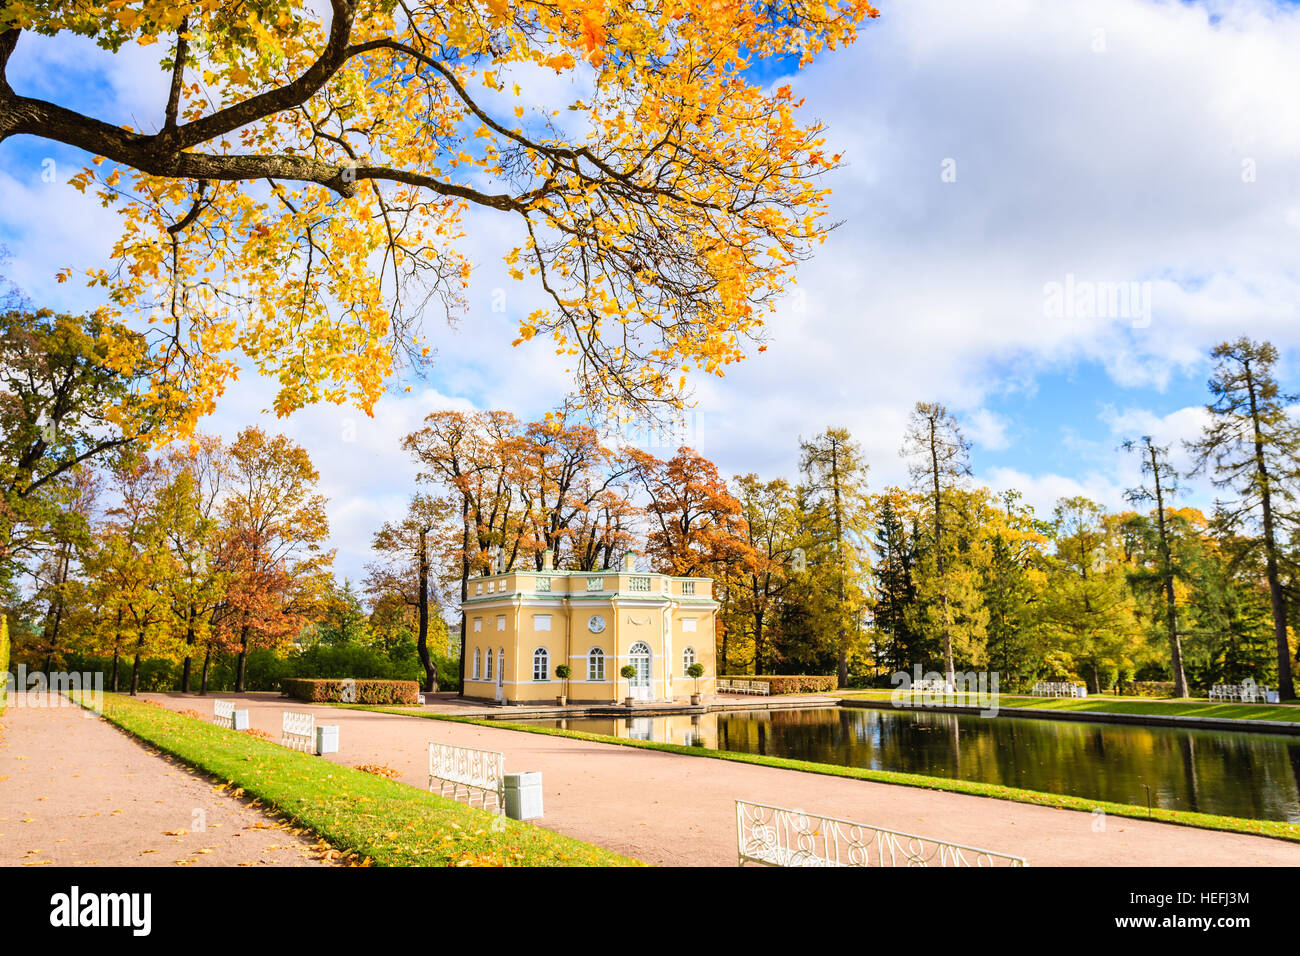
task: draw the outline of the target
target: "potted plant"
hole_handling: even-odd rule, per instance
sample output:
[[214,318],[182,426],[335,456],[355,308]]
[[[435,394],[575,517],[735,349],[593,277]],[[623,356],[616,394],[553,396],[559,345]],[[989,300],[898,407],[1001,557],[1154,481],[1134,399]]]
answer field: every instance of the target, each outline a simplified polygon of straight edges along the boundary
[[620,675],[629,682],[628,695],[625,699],[625,706],[629,708],[633,707],[633,700],[630,681],[637,676],[637,670],[635,666],[630,664],[625,664],[620,671]]
[[555,669],[555,675],[563,682],[563,690],[556,700],[558,706],[566,706],[567,702],[567,694],[568,682],[571,676],[572,671],[570,666],[566,664],[560,664]]
[[687,676],[693,679],[695,683],[695,691],[690,698],[691,705],[699,705],[701,702],[701,697],[699,691],[699,680],[705,675],[705,668],[702,663],[696,662],[690,665],[686,670]]

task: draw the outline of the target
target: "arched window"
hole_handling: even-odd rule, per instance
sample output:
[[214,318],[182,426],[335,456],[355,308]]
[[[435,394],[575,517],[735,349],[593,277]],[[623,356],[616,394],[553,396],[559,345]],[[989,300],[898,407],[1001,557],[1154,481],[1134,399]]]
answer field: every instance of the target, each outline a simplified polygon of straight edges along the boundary
[[505,674],[505,657],[504,648],[500,648],[498,652],[498,677],[499,683],[504,684]]
[[493,681],[493,654],[489,648],[487,651],[485,665],[484,680],[489,681]]
[[548,651],[544,648],[537,648],[534,653],[533,658],[533,681],[547,681],[549,678],[549,656]]
[[588,681],[605,681],[605,656],[603,650],[599,647],[592,647],[588,653]]
[[683,674],[686,674],[689,668],[696,663],[696,653],[694,648],[689,646],[684,649],[682,658],[683,662]]
[[481,650],[476,648],[474,652],[472,676],[472,679],[476,681],[480,679],[481,669]]

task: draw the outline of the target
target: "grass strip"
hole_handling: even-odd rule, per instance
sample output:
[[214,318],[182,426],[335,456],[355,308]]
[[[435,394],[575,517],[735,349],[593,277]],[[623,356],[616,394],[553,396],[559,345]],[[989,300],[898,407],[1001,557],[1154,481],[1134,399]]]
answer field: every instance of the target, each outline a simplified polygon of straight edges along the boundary
[[638,865],[633,860],[528,823],[511,820],[402,783],[349,768],[152,704],[106,693],[103,715],[108,721],[150,745],[237,788],[295,824],[308,828],[339,850],[353,852],[380,866],[591,866]]
[[1005,800],[1022,803],[1088,812],[1101,810],[1109,815],[1300,842],[1300,825],[1280,821],[1256,820],[1187,811],[1147,807],[1023,789],[997,784],[820,763],[809,761],[606,736],[584,732],[491,719],[417,712],[407,709],[372,705],[332,704],[336,707],[490,727],[734,762]]
[[[1047,698],[1001,694],[998,699],[999,706],[1032,709],[1120,714],[1139,716],[1176,716],[1233,719],[1246,723],[1257,720],[1300,722],[1300,707],[1293,705],[1215,703],[1190,699],[1158,700],[1135,698]],[[891,699],[891,690],[876,691],[838,691],[840,697],[877,701],[887,704]],[[973,695],[957,694],[959,700]]]

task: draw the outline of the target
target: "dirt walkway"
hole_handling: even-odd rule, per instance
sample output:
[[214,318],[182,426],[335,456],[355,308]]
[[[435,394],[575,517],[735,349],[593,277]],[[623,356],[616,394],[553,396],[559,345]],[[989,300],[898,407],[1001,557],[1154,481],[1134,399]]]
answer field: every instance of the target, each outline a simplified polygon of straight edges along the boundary
[[[937,791],[875,783],[487,727],[306,705],[270,695],[243,695],[253,727],[278,735],[284,710],[314,711],[318,723],[339,725],[342,753],[328,758],[344,764],[387,763],[408,783],[423,787],[427,780],[427,743],[435,741],[505,752],[507,771],[530,770],[543,772],[545,818],[538,822],[558,832],[658,865],[736,865],[734,800],[741,799],[796,808],[1023,856],[1033,865],[1300,865],[1300,844],[1117,817],[1106,818],[1100,831],[1092,814]],[[171,708],[211,711],[211,701],[176,695],[153,695]]]
[[9,707],[0,719],[0,866],[37,865],[194,866],[289,866],[322,865],[307,838],[290,832],[281,822],[246,802],[227,795],[204,778],[76,707]]

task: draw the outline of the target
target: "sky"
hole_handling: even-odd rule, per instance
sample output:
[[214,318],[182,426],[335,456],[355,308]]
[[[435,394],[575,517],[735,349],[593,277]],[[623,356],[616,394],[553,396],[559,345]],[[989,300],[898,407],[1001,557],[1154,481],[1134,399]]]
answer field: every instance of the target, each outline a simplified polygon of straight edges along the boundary
[[[1293,4],[1154,2],[1150,0],[1006,0],[992,5],[942,0],[880,0],[881,17],[865,25],[858,43],[786,78],[806,100],[806,115],[826,122],[829,150],[844,152],[846,165],[828,178],[835,230],[768,325],[767,349],[719,379],[696,379],[695,406],[677,433],[629,436],[661,455],[681,440],[714,460],[724,474],[795,475],[799,440],[834,424],[848,427],[866,450],[874,489],[907,481],[899,450],[909,411],[918,400],[944,402],[971,437],[975,479],[999,490],[1015,487],[1044,515],[1060,496],[1082,494],[1115,508],[1138,479],[1137,464],[1120,443],[1149,434],[1185,465],[1181,444],[1201,429],[1212,346],[1245,334],[1281,348],[1283,382],[1298,392],[1300,245],[1300,13]],[[308,448],[322,475],[339,573],[360,579],[374,529],[403,510],[416,470],[400,451],[400,439],[434,409],[504,408],[528,420],[560,402],[572,386],[544,341],[511,348],[519,318],[541,301],[536,289],[506,280],[501,256],[519,239],[513,221],[478,211],[466,221],[474,268],[467,314],[455,328],[429,324],[437,360],[425,379],[396,381],[371,418],[348,408],[314,407],[282,420],[267,412],[274,389],[248,374],[229,390],[203,429],[230,437],[250,421],[284,433]],[[36,303],[72,311],[96,305],[92,291],[52,276],[102,265],[118,233],[115,217],[65,184],[87,157],[34,138],[0,143],[0,239],[13,255],[8,271]],[[109,58],[84,41],[23,37],[9,69],[13,87],[144,129],[155,127],[165,96],[152,50]],[[1183,500],[1206,507],[1213,498],[1207,481],[1192,480]],[[491,310],[497,290],[505,290],[505,312]],[[1112,309],[1106,290],[1125,292]]]

